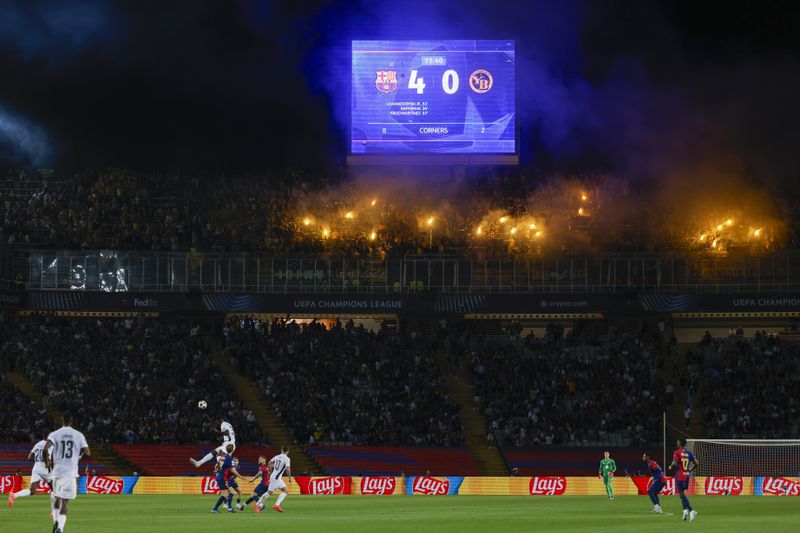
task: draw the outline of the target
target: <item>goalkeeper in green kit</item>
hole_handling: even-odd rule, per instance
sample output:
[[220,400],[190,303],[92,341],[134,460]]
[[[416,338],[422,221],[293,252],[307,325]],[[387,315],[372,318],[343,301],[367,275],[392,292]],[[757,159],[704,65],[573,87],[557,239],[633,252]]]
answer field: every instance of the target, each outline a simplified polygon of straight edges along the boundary
[[612,501],[614,498],[612,484],[613,477],[616,470],[616,464],[614,460],[610,458],[610,454],[607,450],[604,454],[604,458],[600,462],[598,477],[603,480],[608,497]]

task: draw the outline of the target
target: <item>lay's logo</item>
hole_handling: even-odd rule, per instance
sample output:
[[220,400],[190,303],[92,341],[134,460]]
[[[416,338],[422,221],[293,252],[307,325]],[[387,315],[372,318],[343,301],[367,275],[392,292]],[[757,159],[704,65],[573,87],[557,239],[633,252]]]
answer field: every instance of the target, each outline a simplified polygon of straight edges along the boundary
[[567,485],[566,477],[534,477],[530,479],[529,488],[529,493],[532,495],[564,495]]
[[344,492],[345,484],[342,477],[337,476],[335,477],[329,477],[317,478],[310,480],[308,493],[314,495],[326,495],[343,494]]
[[218,494],[220,490],[215,478],[206,476],[202,478],[201,483],[201,493],[205,495],[209,495]]
[[783,477],[764,477],[762,484],[762,490],[764,494],[776,496],[796,496],[800,495],[800,482]]
[[707,477],[705,480],[705,495],[741,495],[743,490],[743,479],[740,477]]
[[450,481],[446,478],[442,479],[426,476],[417,476],[414,480],[412,487],[412,494],[431,495],[447,495],[450,489]]
[[90,493],[107,494],[122,494],[124,485],[122,480],[116,480],[103,476],[88,476],[86,483],[86,491]]
[[10,475],[4,475],[0,477],[0,493],[7,493],[19,491],[21,487],[22,482],[22,478],[20,476]]
[[370,476],[361,478],[361,494],[366,495],[390,495],[394,493],[396,489],[396,481],[394,477],[382,476]]

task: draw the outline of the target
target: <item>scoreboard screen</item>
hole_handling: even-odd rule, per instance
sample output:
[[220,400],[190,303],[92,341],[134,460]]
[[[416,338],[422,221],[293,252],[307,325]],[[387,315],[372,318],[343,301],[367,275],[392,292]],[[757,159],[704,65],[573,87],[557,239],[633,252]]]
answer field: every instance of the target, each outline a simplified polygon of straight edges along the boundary
[[352,58],[351,154],[513,154],[517,152],[515,114],[515,50],[513,41],[483,40],[451,40],[447,41],[352,41]]

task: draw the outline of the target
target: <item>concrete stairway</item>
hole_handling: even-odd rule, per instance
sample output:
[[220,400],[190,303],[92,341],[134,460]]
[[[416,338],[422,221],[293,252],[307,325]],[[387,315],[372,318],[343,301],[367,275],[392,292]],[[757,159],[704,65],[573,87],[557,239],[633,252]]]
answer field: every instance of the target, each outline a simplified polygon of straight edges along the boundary
[[217,338],[212,337],[205,337],[205,341],[211,352],[216,363],[225,377],[234,387],[238,395],[249,409],[254,413],[257,423],[273,447],[277,449],[288,443],[290,449],[289,454],[292,460],[293,475],[298,475],[307,470],[314,475],[321,475],[325,472],[320,465],[316,463],[303,446],[296,442],[291,432],[283,423],[274,410],[268,407],[268,401],[262,390],[246,376],[241,375],[228,358],[224,357],[219,350]]
[[509,475],[509,470],[504,458],[498,447],[487,442],[488,424],[486,418],[473,405],[474,392],[472,389],[468,372],[465,368],[450,365],[448,361],[448,348],[441,343],[438,352],[438,362],[441,374],[444,378],[446,384],[449,397],[460,406],[460,417],[463,428],[465,443],[471,453],[481,475],[502,477]]
[[668,348],[665,356],[664,375],[664,383],[673,383],[674,391],[674,403],[670,406],[666,406],[666,414],[667,428],[666,443],[668,451],[674,448],[675,440],[680,437],[700,438],[704,437],[704,427],[705,413],[703,407],[697,403],[701,392],[696,390],[694,394],[690,424],[687,429],[685,425],[684,410],[687,404],[687,387],[680,383],[680,374],[686,370],[687,352],[696,346],[689,344],[680,344],[673,348],[674,352],[670,353]]
[[[90,460],[99,462],[104,464],[119,475],[131,475],[135,468],[125,459],[110,448],[104,446],[93,440],[90,434],[82,431],[86,437],[92,454]],[[62,413],[51,404],[45,405],[43,396],[23,374],[11,372],[6,374],[9,380],[23,396],[39,405],[44,405],[45,409],[46,412],[53,422],[53,430],[57,429],[60,425],[62,421]],[[82,428],[75,428],[81,431]]]

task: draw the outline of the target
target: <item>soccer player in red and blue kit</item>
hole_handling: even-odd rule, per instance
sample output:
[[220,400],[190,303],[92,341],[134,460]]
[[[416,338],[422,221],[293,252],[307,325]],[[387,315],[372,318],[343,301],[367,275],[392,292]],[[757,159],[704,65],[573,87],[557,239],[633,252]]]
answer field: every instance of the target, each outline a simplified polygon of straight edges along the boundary
[[697,513],[692,507],[688,499],[685,494],[689,487],[690,473],[697,467],[698,463],[692,452],[685,449],[685,439],[678,439],[677,443],[678,449],[674,450],[673,460],[668,469],[676,468],[675,479],[676,489],[680,496],[683,508],[683,520],[694,521]]
[[647,465],[649,471],[652,477],[652,483],[647,491],[650,498],[654,505],[653,512],[658,513],[663,513],[658,495],[666,485],[666,478],[662,469],[656,461],[652,460],[650,454],[644,451],[642,459]]
[[[229,512],[235,512],[232,505],[233,493],[231,485],[236,486],[236,477],[242,477],[237,471],[234,465],[234,460],[232,454],[234,447],[231,443],[226,446],[226,452],[217,465],[215,469],[216,475],[216,479],[220,492],[220,497],[211,512],[219,513],[219,506],[227,501],[226,508]],[[222,494],[225,490],[229,491],[227,497]]]
[[266,492],[269,486],[269,470],[266,457],[260,456],[258,459],[259,472],[249,481],[254,482],[260,475],[261,481],[253,490],[250,498],[246,500],[245,505],[249,505],[252,501],[257,503],[252,504],[256,513],[260,513],[262,509],[256,501]]

